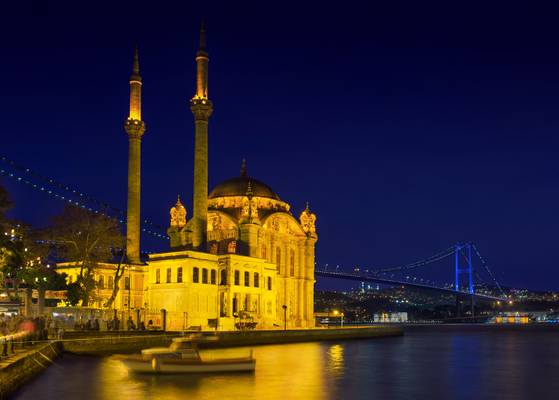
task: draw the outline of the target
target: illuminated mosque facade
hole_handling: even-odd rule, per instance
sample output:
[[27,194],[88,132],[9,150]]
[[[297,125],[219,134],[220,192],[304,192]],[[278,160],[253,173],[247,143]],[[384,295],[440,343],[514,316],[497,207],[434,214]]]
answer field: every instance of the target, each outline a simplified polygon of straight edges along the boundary
[[[190,109],[194,117],[194,179],[192,213],[191,217],[179,198],[170,211],[170,225],[167,231],[170,241],[169,252],[150,254],[146,263],[140,260],[140,189],[141,141],[146,128],[141,116],[141,97],[142,79],[140,75],[137,49],[134,54],[133,71],[130,81],[130,114],[124,125],[129,139],[127,227],[127,255],[129,270],[115,303],[115,308],[142,310],[147,319],[151,315],[157,316],[164,310],[163,322],[157,319],[167,330],[179,330],[191,328],[231,330],[239,327],[239,321],[250,321],[257,329],[292,328],[309,328],[314,326],[315,245],[317,241],[316,216],[307,205],[297,218],[292,214],[290,205],[279,197],[268,185],[249,176],[244,160],[239,176],[226,180],[208,191],[208,127],[214,106],[208,95],[208,68],[209,56],[206,50],[205,29],[200,29],[200,42],[196,57],[197,71],[196,92],[190,101]],[[103,264],[97,271],[96,279],[103,282],[98,291],[99,305],[110,295],[112,288],[109,284],[105,289],[104,282],[111,282],[115,268],[114,264]],[[57,267],[71,276],[78,270],[67,262]]]

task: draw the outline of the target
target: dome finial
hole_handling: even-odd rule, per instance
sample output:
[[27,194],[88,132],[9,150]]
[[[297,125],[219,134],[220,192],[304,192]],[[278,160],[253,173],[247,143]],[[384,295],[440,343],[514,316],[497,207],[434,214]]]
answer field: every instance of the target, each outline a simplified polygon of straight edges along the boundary
[[244,157],[242,160],[240,175],[242,177],[246,177],[247,175],[247,171],[246,160]]

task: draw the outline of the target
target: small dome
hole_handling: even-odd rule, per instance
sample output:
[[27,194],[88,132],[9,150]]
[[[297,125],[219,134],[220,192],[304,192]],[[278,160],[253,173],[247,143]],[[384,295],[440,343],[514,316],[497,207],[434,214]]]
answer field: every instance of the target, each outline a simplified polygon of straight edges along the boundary
[[220,197],[233,196],[245,196],[250,182],[252,194],[256,197],[263,197],[281,200],[279,196],[267,185],[253,178],[246,176],[240,176],[223,181],[214,188],[209,195],[209,199]]

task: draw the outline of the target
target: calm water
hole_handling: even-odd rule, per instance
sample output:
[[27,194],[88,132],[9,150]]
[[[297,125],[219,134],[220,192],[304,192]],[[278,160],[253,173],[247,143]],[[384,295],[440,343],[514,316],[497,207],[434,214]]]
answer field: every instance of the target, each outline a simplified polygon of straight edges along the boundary
[[409,330],[405,337],[343,342],[313,343],[254,347],[258,370],[253,374],[228,374],[197,376],[130,376],[120,363],[110,358],[81,357],[66,355],[16,395],[15,399],[108,399],[271,399],[430,399],[559,399],[559,330],[499,331],[443,327]]

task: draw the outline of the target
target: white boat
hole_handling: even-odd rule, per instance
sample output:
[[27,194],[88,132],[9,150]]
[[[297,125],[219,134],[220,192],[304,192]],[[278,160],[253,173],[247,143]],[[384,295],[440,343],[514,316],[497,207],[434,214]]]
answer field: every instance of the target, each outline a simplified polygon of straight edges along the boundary
[[244,357],[213,359],[208,359],[204,360],[200,355],[197,344],[201,342],[211,341],[212,338],[197,336],[191,336],[187,338],[175,338],[169,347],[165,347],[151,348],[142,350],[141,354],[117,357],[132,373],[166,373],[170,374],[187,373],[239,372],[242,371],[247,372],[254,371],[255,367],[256,361],[253,357],[252,350],[248,356]]

